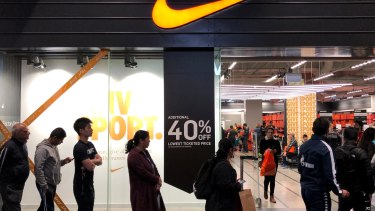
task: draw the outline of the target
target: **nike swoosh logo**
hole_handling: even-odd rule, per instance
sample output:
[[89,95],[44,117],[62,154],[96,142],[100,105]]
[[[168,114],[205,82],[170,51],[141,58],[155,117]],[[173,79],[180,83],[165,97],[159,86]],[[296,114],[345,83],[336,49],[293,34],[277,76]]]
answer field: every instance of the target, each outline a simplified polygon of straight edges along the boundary
[[111,169],[111,173],[115,172],[125,167],[121,167],[119,168]]
[[202,18],[234,5],[245,0],[220,0],[213,2],[189,8],[183,9],[173,9],[167,4],[166,0],[157,0],[153,8],[152,15],[153,20],[155,24],[161,28],[169,29],[179,27],[187,24]]

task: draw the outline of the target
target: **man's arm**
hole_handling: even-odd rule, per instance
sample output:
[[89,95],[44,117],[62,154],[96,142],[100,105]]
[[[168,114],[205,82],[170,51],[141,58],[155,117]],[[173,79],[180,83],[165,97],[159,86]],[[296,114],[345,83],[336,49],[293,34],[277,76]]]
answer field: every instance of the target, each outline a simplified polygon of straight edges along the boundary
[[1,151],[0,152],[0,176],[1,174],[3,169],[4,163],[5,165],[7,155],[8,153],[8,149],[7,147],[3,147]]
[[92,159],[92,162],[97,166],[103,165],[102,164],[102,157],[98,154],[96,154],[94,159]]
[[36,180],[36,183],[39,184],[43,191],[46,192],[48,188],[48,187],[44,172],[44,168],[46,160],[47,160],[48,154],[47,150],[42,149],[38,148],[35,153],[34,160],[35,164],[34,168],[34,172]]
[[88,159],[83,160],[82,163],[83,167],[89,171],[94,171],[96,165],[94,164],[93,160],[92,160],[88,158]]
[[322,160],[323,172],[323,178],[327,179],[326,180],[326,184],[328,185],[328,188],[332,190],[336,195],[343,194],[342,190],[340,188],[338,183],[336,179],[336,171],[335,162],[334,158],[333,153],[329,145],[323,141],[321,142],[327,147],[327,151],[326,152],[323,156]]

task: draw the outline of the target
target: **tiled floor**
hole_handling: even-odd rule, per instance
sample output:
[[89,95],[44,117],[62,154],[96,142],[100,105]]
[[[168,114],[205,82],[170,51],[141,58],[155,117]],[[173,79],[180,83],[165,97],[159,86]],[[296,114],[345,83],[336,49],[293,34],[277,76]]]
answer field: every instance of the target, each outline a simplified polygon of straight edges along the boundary
[[[261,197],[262,203],[262,208],[258,208],[257,210],[277,210],[300,211],[305,210],[304,204],[301,196],[300,189],[300,185],[299,180],[300,176],[297,171],[296,167],[291,168],[286,168],[288,169],[279,168],[277,173],[276,180],[275,195],[277,203],[271,203],[267,200]],[[245,189],[249,188],[252,190],[254,198],[258,198],[258,176],[259,174],[257,166],[255,162],[246,160],[244,162],[244,179],[247,181],[243,184]],[[167,206],[167,211],[204,211],[204,205],[197,205],[194,207],[187,207],[185,206],[181,207],[174,205]],[[240,174],[239,167],[240,169],[240,161],[239,156],[245,154],[241,153],[236,153],[236,157],[232,159],[232,165],[237,171],[239,178]],[[337,210],[337,196],[331,193],[332,203],[332,210]],[[108,210],[119,211],[131,211],[131,208],[112,208]],[[263,193],[263,177],[259,177],[260,187],[260,197]],[[96,208],[95,211],[104,211],[108,209],[102,208]],[[36,209],[22,209],[28,211],[34,210]]]

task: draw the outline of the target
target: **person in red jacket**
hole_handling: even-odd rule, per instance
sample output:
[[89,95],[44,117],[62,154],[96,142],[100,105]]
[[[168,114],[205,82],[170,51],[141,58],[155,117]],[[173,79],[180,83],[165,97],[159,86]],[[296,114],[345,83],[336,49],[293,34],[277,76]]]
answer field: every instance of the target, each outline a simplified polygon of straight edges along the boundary
[[149,131],[139,130],[134,135],[133,139],[129,140],[126,146],[126,153],[129,153],[127,160],[129,172],[130,186],[130,195],[132,210],[135,211],[165,211],[165,207],[160,193],[160,189],[162,185],[162,181],[159,173],[156,166],[151,157],[147,149],[150,143]]

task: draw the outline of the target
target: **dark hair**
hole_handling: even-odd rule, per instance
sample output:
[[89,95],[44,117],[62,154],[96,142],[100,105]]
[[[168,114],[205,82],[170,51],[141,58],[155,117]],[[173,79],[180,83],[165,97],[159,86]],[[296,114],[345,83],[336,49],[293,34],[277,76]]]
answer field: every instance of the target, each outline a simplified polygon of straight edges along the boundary
[[126,151],[124,152],[128,153],[139,144],[140,140],[143,140],[147,138],[148,136],[149,138],[149,132],[147,131],[142,130],[138,130],[134,135],[133,139],[130,139],[126,145]]
[[51,131],[50,138],[55,137],[61,139],[59,138],[64,138],[66,137],[66,133],[64,129],[60,127],[57,127],[59,128],[55,128],[52,132]]
[[265,129],[266,133],[268,130],[272,130],[272,133],[275,129],[271,126],[267,126]]
[[77,119],[74,124],[73,126],[75,131],[79,134],[77,135],[80,135],[80,129],[84,129],[87,125],[91,124],[92,122],[91,120],[85,117],[80,117],[82,118]]
[[228,154],[230,149],[233,148],[233,143],[228,139],[226,138],[224,138],[219,141],[218,149],[219,148],[217,152],[216,153],[216,157],[219,159],[227,159]]
[[344,139],[347,140],[352,141],[356,141],[358,136],[358,130],[356,128],[352,127],[348,127],[346,128],[345,128],[344,132],[343,136],[344,134]]
[[363,126],[363,122],[359,120],[356,120],[355,123],[357,123],[359,126],[360,127],[362,128]]
[[370,127],[371,128],[368,128],[364,131],[360,141],[358,144],[359,147],[363,149],[368,153],[368,157],[371,158],[372,158],[373,154],[374,154],[375,148],[374,144],[372,142],[375,138],[375,129]]
[[243,126],[247,126],[247,123],[244,123]]
[[328,131],[330,125],[329,121],[323,118],[319,118],[321,117],[318,118],[317,117],[313,123],[313,126],[312,131],[313,131],[315,135],[319,135],[320,136],[325,135]]

